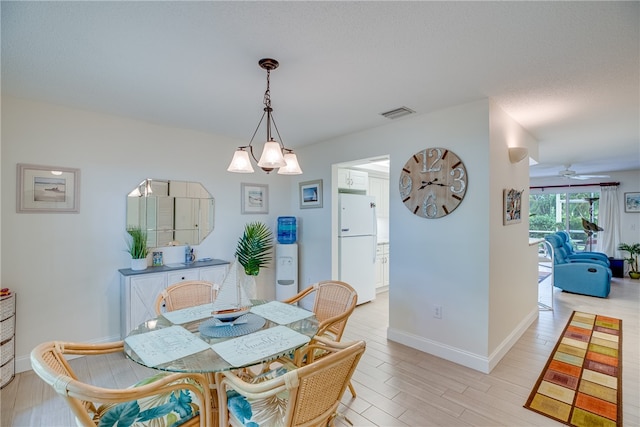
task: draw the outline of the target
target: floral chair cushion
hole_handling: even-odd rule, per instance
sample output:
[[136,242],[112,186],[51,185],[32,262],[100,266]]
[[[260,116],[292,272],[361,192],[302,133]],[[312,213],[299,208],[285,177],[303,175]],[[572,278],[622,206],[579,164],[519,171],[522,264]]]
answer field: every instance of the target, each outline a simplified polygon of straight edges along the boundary
[[[247,427],[260,427],[258,426],[280,427],[284,426],[284,419],[289,393],[284,391],[268,398],[254,399],[248,398],[240,394],[233,390],[227,391],[227,403],[230,414]],[[284,374],[288,371],[287,367],[282,366],[252,378],[250,382],[255,383],[263,382]]]
[[[139,400],[116,404],[112,403],[103,405],[98,408],[95,418],[99,420],[98,427],[110,427],[114,426],[121,427],[145,427],[149,426],[158,427],[177,427],[198,415],[200,402],[198,396],[188,389],[183,389],[163,394],[146,397]],[[139,382],[132,387],[142,386],[157,381],[168,374],[160,373],[154,376],[147,378]],[[194,385],[198,385],[187,378],[177,382],[184,383],[189,382]]]

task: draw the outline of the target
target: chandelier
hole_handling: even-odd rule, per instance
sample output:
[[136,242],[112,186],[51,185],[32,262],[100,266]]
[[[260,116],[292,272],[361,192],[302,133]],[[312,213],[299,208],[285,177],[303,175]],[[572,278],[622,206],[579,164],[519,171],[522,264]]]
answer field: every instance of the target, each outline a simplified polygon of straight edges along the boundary
[[[270,89],[270,72],[278,67],[279,63],[275,59],[264,58],[258,62],[260,67],[267,71],[267,87],[264,96],[264,112],[248,145],[238,147],[228,168],[227,171],[238,173],[254,173],[249,156],[249,153],[259,167],[268,173],[279,167],[278,174],[289,175],[303,174],[297,160],[297,157],[292,150],[287,148],[283,145],[282,140],[272,115],[273,111],[271,106]],[[265,117],[266,115],[266,140],[259,162],[256,158],[253,152],[253,141]],[[278,137],[278,142],[273,138],[271,129],[272,123]]]

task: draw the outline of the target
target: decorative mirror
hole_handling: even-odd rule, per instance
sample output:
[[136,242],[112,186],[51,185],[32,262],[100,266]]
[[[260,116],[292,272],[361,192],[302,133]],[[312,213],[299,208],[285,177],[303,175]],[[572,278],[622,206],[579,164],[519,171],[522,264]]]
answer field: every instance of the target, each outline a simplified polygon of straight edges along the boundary
[[126,221],[127,227],[139,227],[147,231],[149,247],[157,247],[173,245],[199,244],[210,234],[214,227],[214,199],[200,183],[196,182],[150,179],[145,179],[128,194],[127,201],[127,216]]

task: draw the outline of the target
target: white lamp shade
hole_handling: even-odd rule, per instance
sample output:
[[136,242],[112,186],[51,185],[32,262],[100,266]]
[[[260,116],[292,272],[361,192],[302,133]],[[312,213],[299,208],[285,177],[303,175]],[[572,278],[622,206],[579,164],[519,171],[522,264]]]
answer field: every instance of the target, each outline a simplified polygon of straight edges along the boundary
[[281,148],[278,142],[271,140],[265,143],[262,154],[258,162],[258,166],[262,168],[277,168],[284,167],[286,164],[285,160],[283,156]]
[[231,172],[240,173],[253,173],[254,170],[251,164],[248,152],[238,148],[235,152],[227,171]]
[[289,152],[283,155],[287,166],[282,167],[278,170],[278,174],[289,175],[297,175],[303,173],[301,169],[297,160],[297,156],[291,152]]

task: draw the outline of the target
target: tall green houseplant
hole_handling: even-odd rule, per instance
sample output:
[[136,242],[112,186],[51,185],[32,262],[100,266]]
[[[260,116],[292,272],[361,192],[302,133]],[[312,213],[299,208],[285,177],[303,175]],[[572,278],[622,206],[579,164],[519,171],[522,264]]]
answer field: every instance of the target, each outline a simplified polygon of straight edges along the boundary
[[625,243],[621,243],[618,247],[618,250],[624,251],[629,253],[629,257],[624,259],[629,263],[629,273],[630,277],[636,279],[640,278],[640,271],[638,261],[638,256],[640,253],[640,243],[629,244]]
[[235,254],[238,261],[243,267],[246,274],[250,276],[257,276],[261,267],[266,267],[271,260],[271,252],[273,245],[273,236],[271,231],[263,222],[253,222],[245,225],[244,232],[238,242]]
[[128,247],[128,251],[132,258],[133,259],[142,259],[146,258],[148,254],[147,239],[147,232],[139,227],[129,227],[127,231],[130,237],[127,242]]

